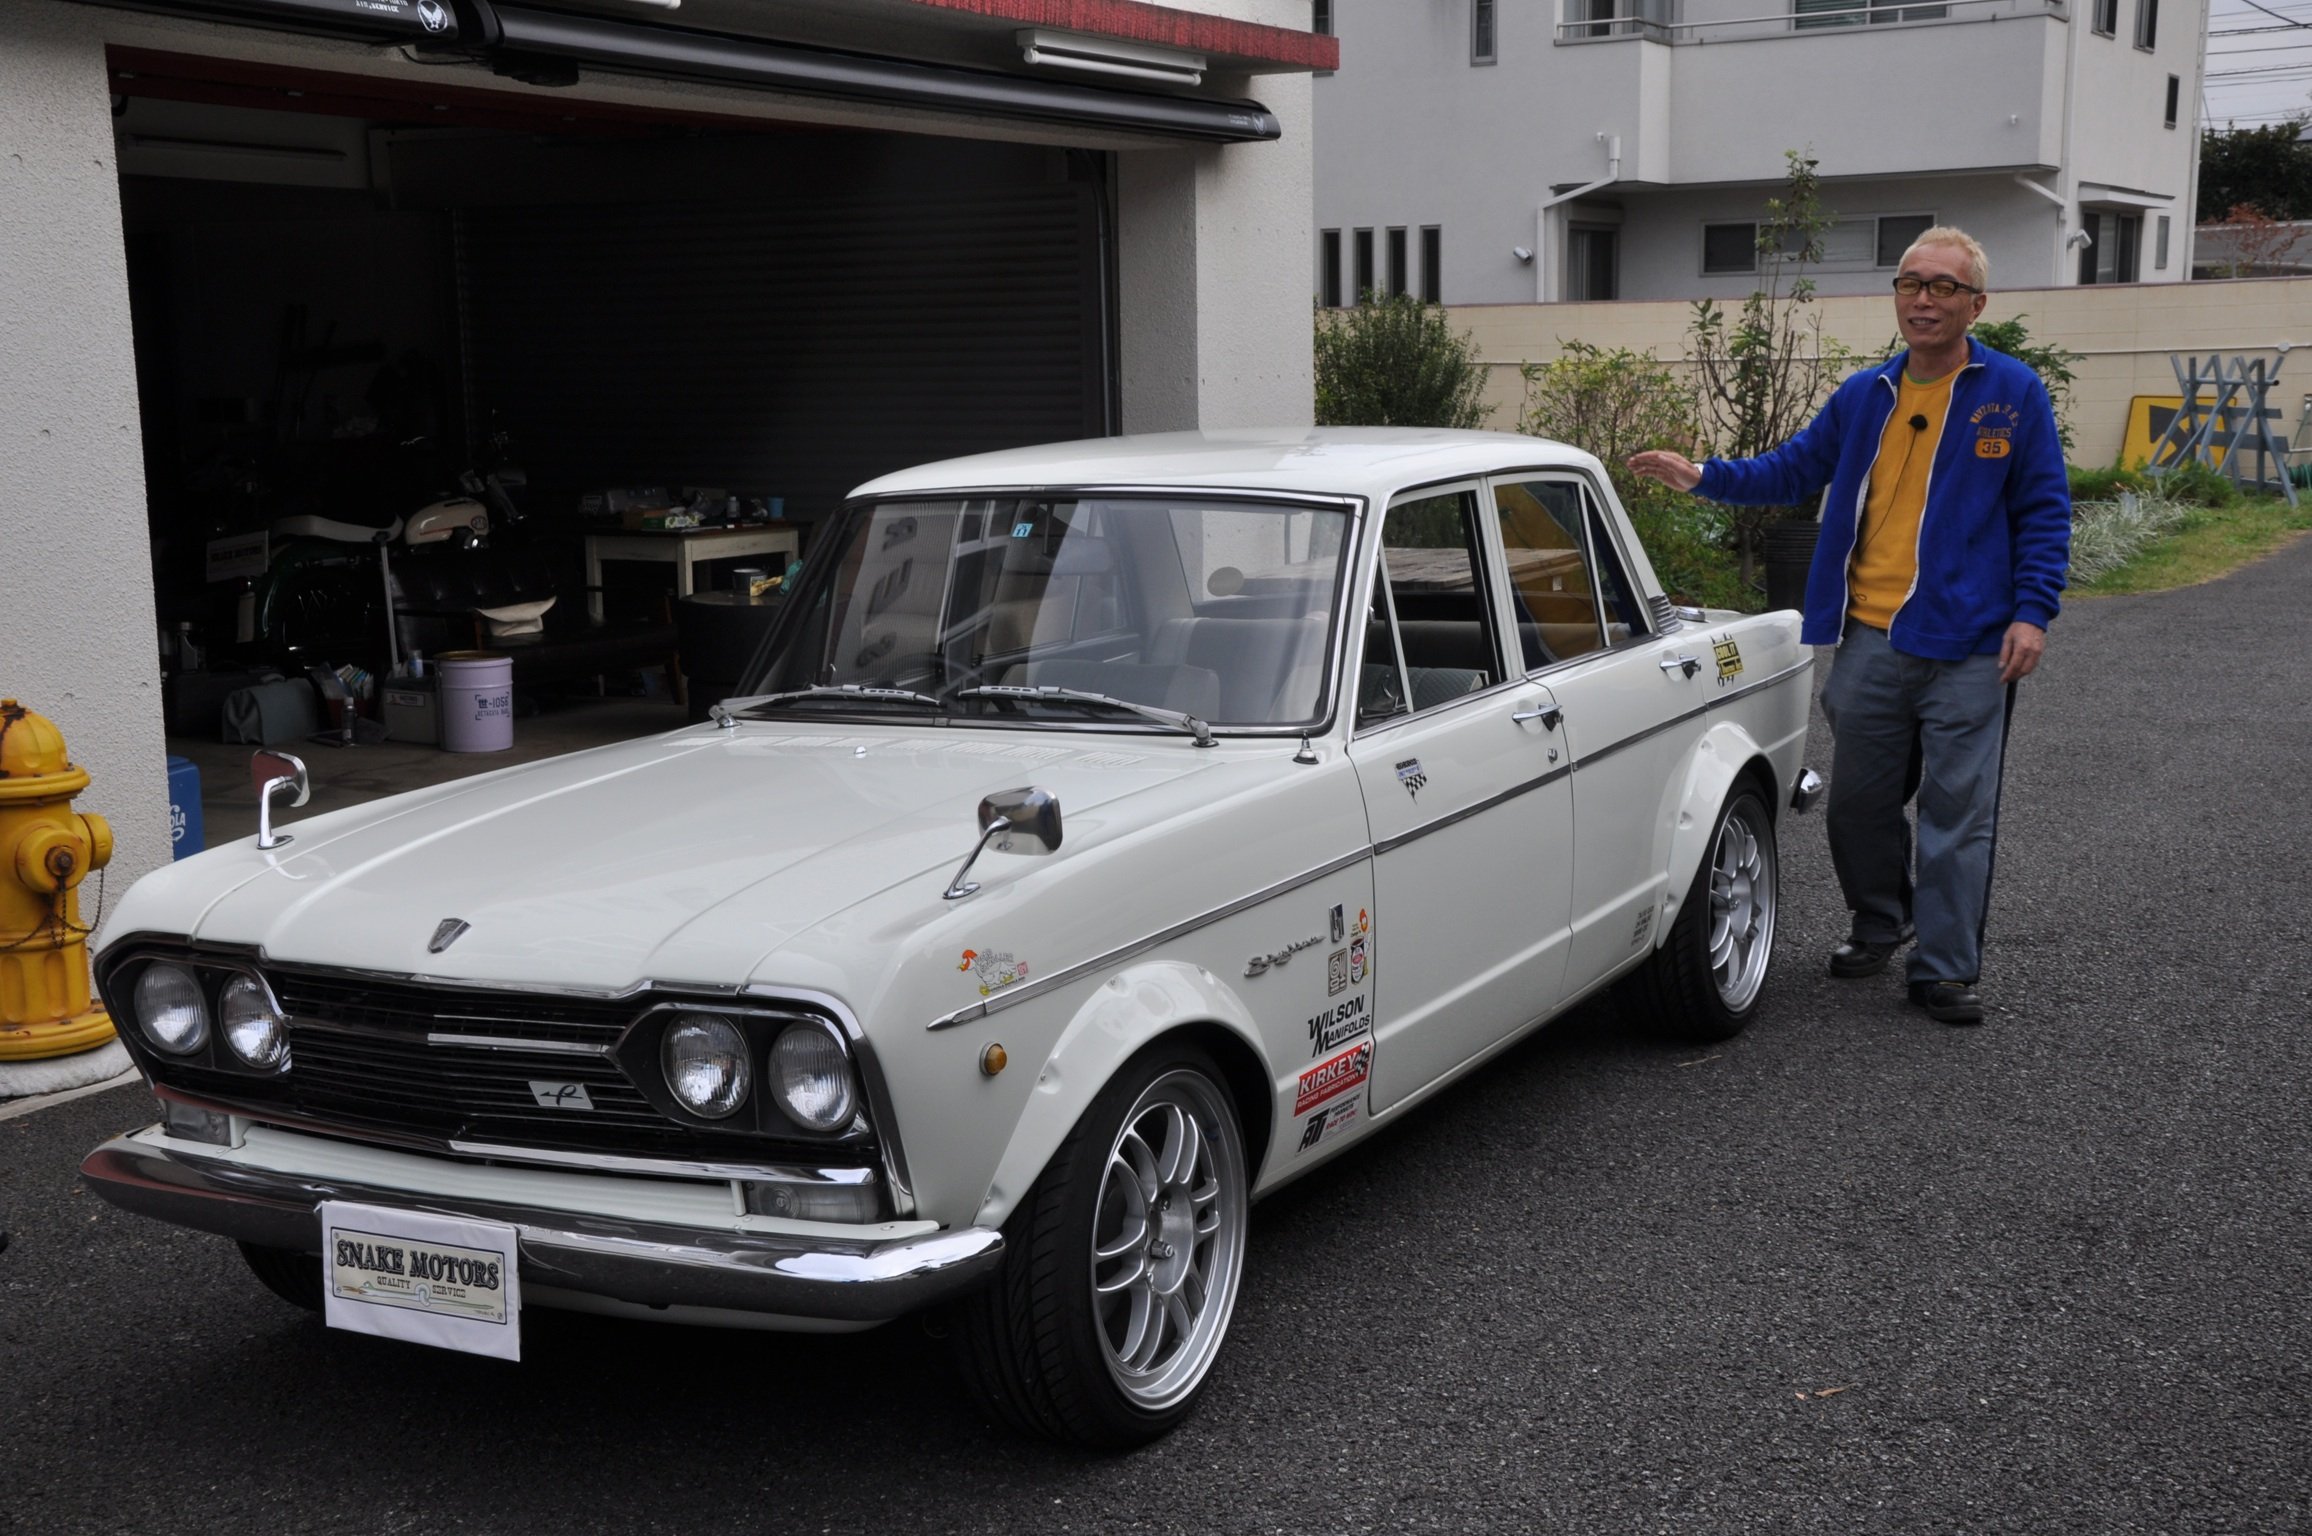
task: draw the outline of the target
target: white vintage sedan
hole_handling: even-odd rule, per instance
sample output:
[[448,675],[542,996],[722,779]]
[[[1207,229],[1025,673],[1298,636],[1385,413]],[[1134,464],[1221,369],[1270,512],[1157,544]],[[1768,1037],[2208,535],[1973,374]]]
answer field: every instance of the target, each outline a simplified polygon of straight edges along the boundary
[[1820,791],[1801,761],[1810,686],[1794,614],[1699,613],[1668,602],[1594,458],[1529,437],[1409,429],[1123,437],[960,459],[872,481],[827,525],[745,688],[699,727],[502,771],[267,830],[145,877],[101,933],[98,979],[163,1117],[92,1152],[84,1176],[121,1207],[235,1239],[260,1280],[346,1329],[518,1358],[524,1307],[574,1308],[637,1318],[827,1330],[943,1307],[967,1378],[1017,1427],[1099,1447],[1145,1442],[1189,1412],[1228,1332],[1257,1198],[1328,1160],[1579,1000],[1619,983],[1631,1015],[1690,1038],[1729,1036],[1757,1009],[1775,937],[1778,815]]

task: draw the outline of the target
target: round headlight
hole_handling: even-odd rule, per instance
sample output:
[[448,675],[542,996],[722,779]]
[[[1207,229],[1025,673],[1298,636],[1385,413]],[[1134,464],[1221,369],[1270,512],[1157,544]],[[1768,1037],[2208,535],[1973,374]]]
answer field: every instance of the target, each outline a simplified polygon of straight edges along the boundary
[[780,1035],[771,1052],[771,1071],[781,1108],[802,1126],[817,1131],[837,1131],[850,1121],[857,1098],[849,1058],[837,1040],[824,1029],[813,1025],[795,1025]]
[[745,1102],[751,1083],[751,1062],[743,1035],[731,1021],[710,1013],[679,1014],[664,1037],[661,1060],[668,1085],[676,1100],[688,1111],[709,1119],[727,1118]]
[[234,1055],[250,1066],[268,1071],[286,1065],[288,1053],[286,1022],[266,985],[253,975],[241,974],[227,982],[219,997],[220,1031]]
[[164,962],[147,966],[134,985],[134,1007],[138,1024],[155,1046],[181,1056],[199,1050],[206,1041],[209,1027],[208,1009],[201,987],[192,973],[182,966]]

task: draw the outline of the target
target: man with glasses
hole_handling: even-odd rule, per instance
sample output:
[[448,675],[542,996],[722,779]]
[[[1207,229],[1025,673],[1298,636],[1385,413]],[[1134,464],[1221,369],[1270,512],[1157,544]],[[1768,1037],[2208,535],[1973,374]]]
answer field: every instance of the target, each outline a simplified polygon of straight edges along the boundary
[[[1833,730],[1835,761],[1826,814],[1833,862],[1853,920],[1848,939],[1831,953],[1830,973],[1846,979],[1876,974],[1915,937],[1907,968],[1909,1000],[1945,1024],[1980,1024],[1979,970],[1991,877],[2004,748],[2017,683],[2037,667],[2065,580],[2071,521],[2066,468],[2050,399],[2035,371],[1968,336],[1986,304],[1987,260],[1979,243],[1959,229],[1939,226],[1920,235],[1898,265],[1895,311],[1906,352],[1844,381],[1812,422],[1782,446],[1753,459],[1696,464],[1674,451],[1644,451],[1628,460],[1633,472],[1718,501],[1741,504],[1797,503],[1822,493],[1821,528],[1806,587],[1803,641],[1838,648],[1822,701]],[[1906,801],[1919,798],[1915,887]]]

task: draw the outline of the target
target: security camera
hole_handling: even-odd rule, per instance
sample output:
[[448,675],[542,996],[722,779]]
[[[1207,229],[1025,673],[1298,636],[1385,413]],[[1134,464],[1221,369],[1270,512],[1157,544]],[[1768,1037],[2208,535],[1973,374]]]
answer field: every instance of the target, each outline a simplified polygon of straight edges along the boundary
[[1532,261],[1534,254],[1532,249],[1520,245],[1513,247],[1513,255],[1518,262],[1525,263]]
[[2067,237],[2066,246],[2071,249],[2079,249],[2091,247],[2093,243],[2093,236],[2087,230],[2078,230]]

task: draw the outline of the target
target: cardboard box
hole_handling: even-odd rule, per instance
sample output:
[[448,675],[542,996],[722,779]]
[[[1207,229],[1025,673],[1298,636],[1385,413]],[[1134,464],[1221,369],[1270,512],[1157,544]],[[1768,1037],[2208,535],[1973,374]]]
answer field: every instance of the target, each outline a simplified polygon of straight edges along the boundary
[[438,679],[431,674],[414,678],[401,677],[385,680],[381,693],[381,713],[388,740],[418,744],[438,744],[440,739]]

